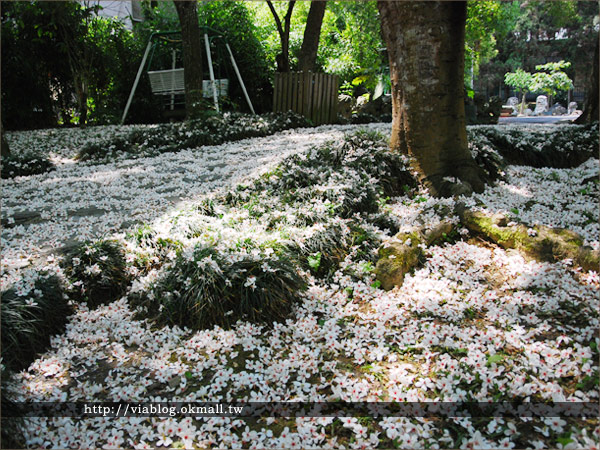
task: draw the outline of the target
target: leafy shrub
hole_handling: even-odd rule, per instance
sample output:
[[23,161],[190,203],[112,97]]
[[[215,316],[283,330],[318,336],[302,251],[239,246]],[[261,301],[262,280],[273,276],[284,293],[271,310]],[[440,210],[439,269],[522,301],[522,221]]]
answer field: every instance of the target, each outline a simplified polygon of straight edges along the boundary
[[215,325],[228,328],[240,319],[266,323],[283,320],[288,316],[299,292],[305,288],[305,283],[290,258],[282,254],[261,255],[256,257],[246,254],[220,255],[215,248],[199,245],[191,253],[180,255],[175,262],[157,282],[149,292],[138,294],[132,297],[133,304],[146,308],[147,314],[162,324],[185,326],[195,329],[211,328]]
[[392,122],[392,114],[386,113],[380,115],[376,115],[368,113],[363,112],[359,112],[351,115],[350,122],[352,124],[362,124],[383,122],[386,123]]
[[1,178],[7,179],[22,176],[27,176],[45,173],[55,169],[54,164],[46,157],[30,152],[24,152],[26,153],[12,154],[9,156],[3,156],[1,160]]
[[129,282],[130,277],[127,271],[124,251],[120,243],[115,240],[101,240],[91,243],[83,244],[68,253],[62,264],[66,274],[73,284],[73,296],[78,300],[87,302],[90,307],[94,307],[100,304],[108,303],[116,299],[123,294]]
[[476,111],[476,115],[473,124],[497,124],[501,113],[503,101],[498,96],[494,96],[487,98],[480,94],[475,94],[474,103]]
[[12,370],[19,370],[28,366],[38,354],[46,349],[50,342],[50,337],[63,331],[67,318],[72,312],[72,308],[63,294],[61,283],[58,277],[45,274],[40,274],[34,283],[34,287],[28,295],[24,295],[16,289],[12,288],[2,292],[1,325],[2,358],[5,365]]
[[[561,168],[574,167],[597,155],[598,133],[598,123],[589,125],[572,125],[558,126],[551,128],[536,128],[508,127],[500,129],[492,126],[477,126],[468,128],[468,140],[474,148],[483,149],[488,146],[503,158],[506,164],[527,165],[535,167],[550,167]],[[485,159],[485,150],[481,156]]]

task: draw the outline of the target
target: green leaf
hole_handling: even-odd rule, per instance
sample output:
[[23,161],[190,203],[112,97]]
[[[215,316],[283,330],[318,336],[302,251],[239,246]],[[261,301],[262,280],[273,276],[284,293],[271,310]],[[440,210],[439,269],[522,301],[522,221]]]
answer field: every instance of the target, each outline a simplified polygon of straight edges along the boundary
[[307,259],[308,259],[308,263],[310,267],[311,268],[316,271],[319,269],[321,262],[321,252],[318,252],[313,255],[309,255]]
[[488,365],[501,362],[504,359],[505,355],[498,353],[497,354],[491,355],[489,356],[487,361]]
[[193,374],[190,371],[186,371],[184,374],[184,375],[188,380],[193,378]]
[[570,443],[575,442],[570,438],[570,434],[569,436],[558,437],[557,440],[557,442],[561,444],[563,447],[569,444]]

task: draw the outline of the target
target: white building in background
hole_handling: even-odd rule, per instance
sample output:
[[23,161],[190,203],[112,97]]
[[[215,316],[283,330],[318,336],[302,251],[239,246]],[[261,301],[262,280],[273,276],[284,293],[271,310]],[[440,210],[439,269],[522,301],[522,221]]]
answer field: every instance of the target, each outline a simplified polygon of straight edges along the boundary
[[118,1],[120,0],[84,0],[85,3],[91,6],[98,5],[102,8],[98,13],[102,16],[112,18],[116,18],[122,21],[128,29],[132,30],[132,21],[136,22],[140,22],[144,20],[143,12],[140,0]]

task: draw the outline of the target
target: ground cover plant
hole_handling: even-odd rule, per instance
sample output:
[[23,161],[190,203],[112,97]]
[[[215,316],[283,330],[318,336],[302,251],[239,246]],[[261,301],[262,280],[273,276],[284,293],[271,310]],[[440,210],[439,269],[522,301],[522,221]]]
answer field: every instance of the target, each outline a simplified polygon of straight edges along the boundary
[[8,178],[44,173],[53,169],[56,165],[72,159],[85,161],[108,162],[121,158],[153,156],[163,152],[173,152],[208,145],[212,145],[254,137],[267,136],[283,130],[309,126],[309,122],[302,116],[291,113],[268,113],[261,116],[237,113],[214,114],[192,121],[151,125],[93,127],[79,129],[73,128],[40,130],[25,132],[12,132],[7,134],[13,153],[10,157],[2,159],[2,178]]
[[[459,203],[474,211],[506,216],[507,221],[527,225],[534,233],[536,225],[567,228],[581,234],[582,244],[598,250],[600,232],[597,221],[598,161],[595,157],[569,168],[512,166],[491,139],[471,140],[480,162],[498,173],[496,184],[469,198],[433,199],[411,176],[410,161],[386,150],[389,125],[372,125],[366,132],[344,126],[336,129],[352,132],[345,136],[323,129],[306,132],[307,141],[323,140],[262,168],[258,175],[166,210],[161,216],[117,233],[130,282],[124,294],[106,305],[79,302],[63,333],[53,338],[50,350],[21,372],[14,373],[7,389],[11,399],[114,401],[126,400],[221,401],[526,401],[598,401],[598,273],[574,266],[572,261],[540,262],[481,239],[464,228],[455,212]],[[27,419],[22,442],[31,447],[76,447],[84,441],[89,447],[122,447],[409,448],[519,448],[590,448],[598,441],[600,430],[597,418],[465,418],[359,417],[241,418],[54,418]],[[421,244],[422,260],[405,277],[402,285],[388,291],[381,289],[374,273],[379,250],[418,229],[431,229],[448,220],[456,229],[433,244]],[[71,257],[44,259],[45,269],[84,280],[92,273],[69,271]],[[273,321],[230,306],[278,301]],[[4,286],[14,286],[25,268],[2,273]],[[294,134],[283,135],[274,154],[294,144]],[[535,128],[543,131],[548,143],[561,128]],[[522,134],[523,147],[539,141]],[[230,295],[225,306],[214,301],[222,294]],[[162,155],[149,159],[156,165],[164,161]],[[248,143],[230,144],[246,151]],[[91,259],[83,264],[91,269],[96,262]],[[583,133],[584,128],[573,127],[571,133]],[[265,145],[259,138],[250,145]],[[183,152],[169,157],[190,157]]]
[[132,153],[138,156],[151,156],[165,152],[173,152],[189,148],[195,148],[205,145],[213,145],[253,137],[267,136],[276,132],[288,129],[309,126],[309,122],[303,117],[291,112],[286,113],[270,113],[260,116],[237,113],[214,114],[201,119],[176,123],[163,124],[149,127],[135,129],[125,135],[98,142],[84,145],[77,154],[77,159],[84,160],[109,160],[123,153]]

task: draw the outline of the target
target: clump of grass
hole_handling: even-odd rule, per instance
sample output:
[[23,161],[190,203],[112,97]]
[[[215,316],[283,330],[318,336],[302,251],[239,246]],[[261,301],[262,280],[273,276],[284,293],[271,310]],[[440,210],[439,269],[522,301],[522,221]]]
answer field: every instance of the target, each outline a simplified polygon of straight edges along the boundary
[[215,324],[224,326],[229,325],[225,300],[226,280],[222,269],[223,261],[219,254],[211,247],[198,246],[194,250],[192,255],[180,255],[173,266],[158,282],[150,292],[139,295],[133,299],[134,305],[144,307],[150,317],[155,319],[161,324],[184,326],[194,329],[208,328]]
[[318,278],[327,278],[333,275],[341,263],[349,254],[352,248],[356,248],[356,256],[362,259],[369,260],[373,259],[372,251],[379,246],[380,239],[354,221],[342,221],[328,224],[321,230],[316,232],[305,241],[302,247],[298,246],[296,250],[300,264]]
[[408,158],[389,150],[385,138],[379,133],[367,131],[360,131],[345,137],[341,143],[330,142],[318,148],[313,148],[305,155],[296,155],[286,159],[277,169],[257,180],[252,188],[244,192],[229,193],[226,201],[234,206],[248,200],[253,195],[251,191],[278,193],[284,203],[299,205],[298,210],[303,205],[318,200],[326,204],[331,204],[331,213],[344,218],[350,218],[357,214],[369,214],[379,211],[381,196],[394,196],[415,188],[417,183],[410,171]]
[[182,254],[149,291],[132,297],[133,304],[145,308],[146,314],[161,324],[184,326],[194,329],[202,329],[211,328],[215,325],[228,328],[240,319],[265,323],[286,320],[299,294],[306,286],[291,259],[282,253],[256,257],[246,254],[221,255],[214,247],[199,245],[189,254]]
[[124,292],[130,280],[127,270],[124,250],[120,242],[115,240],[100,240],[95,242],[83,244],[68,253],[62,265],[66,274],[73,286],[72,296],[79,301],[85,301],[92,308],[118,299]]
[[298,298],[300,292],[307,288],[304,280],[299,274],[291,259],[284,255],[276,256],[265,260],[246,255],[228,267],[228,272],[232,285],[229,291],[230,296],[230,303],[235,316],[248,319],[253,322],[262,322],[283,321],[289,316],[293,305]]
[[20,370],[28,366],[38,354],[46,349],[50,342],[50,337],[63,331],[67,318],[72,312],[72,308],[64,295],[62,285],[58,277],[41,273],[34,283],[33,289],[26,295],[22,296],[13,288],[2,292],[1,325],[2,361],[11,370]]
[[22,176],[27,176],[41,174],[48,172],[55,169],[54,164],[45,156],[29,152],[30,153],[25,152],[8,156],[3,156],[1,160],[1,168],[0,170],[1,178],[6,179]]
[[399,220],[394,216],[388,213],[383,212],[372,214],[367,217],[367,221],[376,226],[382,230],[388,230],[390,235],[396,235],[399,231]]
[[[6,413],[0,420],[1,441],[0,444],[0,448],[10,448],[14,449],[21,448],[25,448],[23,436],[23,431],[24,419],[17,417],[6,417]],[[0,409],[3,411],[7,411],[13,407],[12,403],[7,394],[7,390],[4,388],[0,390]],[[6,367],[2,364],[0,379],[2,380],[2,384],[5,386],[10,374]]]
[[179,255],[183,248],[183,244],[178,240],[168,237],[161,236],[148,225],[143,225],[138,227],[132,232],[127,235],[128,241],[134,243],[135,247],[133,264],[142,274],[146,273],[155,268],[159,268],[162,264],[165,258],[172,259],[169,254]]

